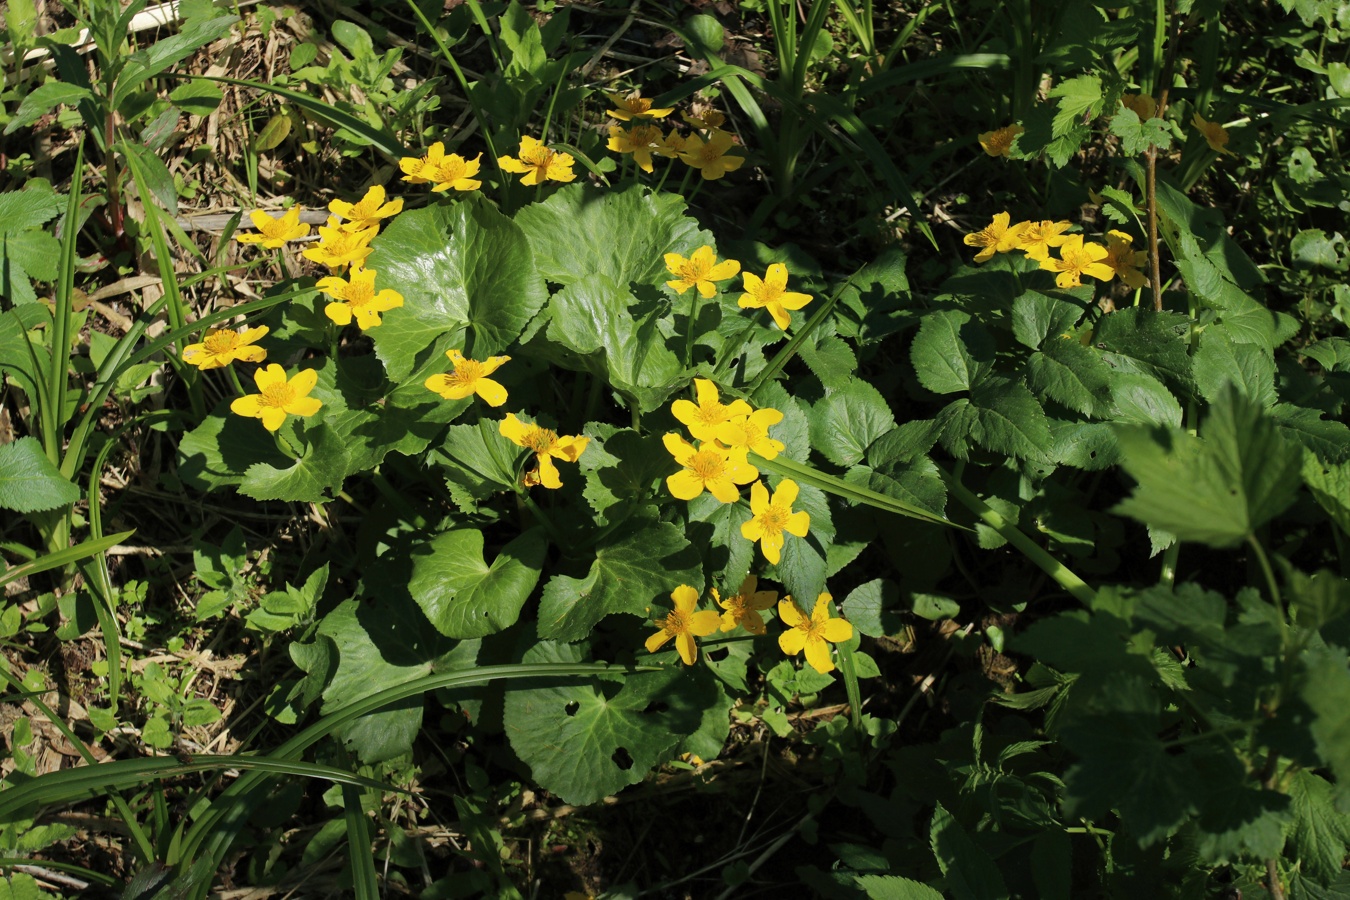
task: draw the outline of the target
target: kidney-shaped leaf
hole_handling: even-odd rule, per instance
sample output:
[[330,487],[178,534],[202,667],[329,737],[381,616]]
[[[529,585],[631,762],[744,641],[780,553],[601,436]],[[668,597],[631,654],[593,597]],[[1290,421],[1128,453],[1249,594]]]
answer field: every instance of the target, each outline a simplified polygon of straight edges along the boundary
[[538,580],[547,543],[538,529],[531,529],[508,543],[489,566],[484,558],[482,532],[470,528],[446,532],[413,549],[413,567],[409,591],[430,622],[445,636],[462,639],[486,636],[513,625]]

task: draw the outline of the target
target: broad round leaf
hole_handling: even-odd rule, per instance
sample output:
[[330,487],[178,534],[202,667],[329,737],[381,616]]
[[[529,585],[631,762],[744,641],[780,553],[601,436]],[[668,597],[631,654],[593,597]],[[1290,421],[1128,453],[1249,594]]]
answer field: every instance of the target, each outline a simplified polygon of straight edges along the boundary
[[430,622],[440,633],[453,638],[477,638],[500,631],[514,624],[538,580],[547,544],[538,528],[527,531],[503,547],[490,566],[485,562],[483,551],[484,540],[481,530],[462,529],[447,532],[413,548],[412,575],[408,589]]

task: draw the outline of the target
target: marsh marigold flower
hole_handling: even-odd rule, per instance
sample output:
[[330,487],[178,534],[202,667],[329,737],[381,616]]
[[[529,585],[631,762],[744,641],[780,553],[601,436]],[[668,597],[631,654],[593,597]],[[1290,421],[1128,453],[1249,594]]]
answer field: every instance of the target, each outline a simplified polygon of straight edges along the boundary
[[1039,261],[1048,259],[1050,249],[1064,244],[1069,238],[1063,233],[1072,226],[1068,221],[1057,221],[1043,220],[1038,222],[1026,222],[1016,229],[1015,248],[1024,251],[1029,258]]
[[229,329],[208,329],[201,343],[187,345],[182,352],[182,360],[204,370],[227,366],[236,360],[255,363],[264,361],[267,350],[254,344],[269,332],[268,326],[258,326],[239,332]]
[[719,129],[727,122],[724,113],[710,107],[700,112],[694,113],[683,113],[682,117],[685,122],[701,130],[710,130]]
[[974,257],[975,263],[982,263],[993,257],[994,253],[1002,253],[1017,249],[1021,225],[1010,227],[1010,215],[1006,212],[1000,212],[994,216],[991,224],[981,231],[966,234],[962,242],[968,246],[983,248]]
[[1141,121],[1155,117],[1157,110],[1157,102],[1151,95],[1127,93],[1120,96],[1120,102],[1122,106],[1134,112]]
[[695,611],[700,596],[694,587],[680,584],[670,595],[675,606],[669,614],[656,622],[662,629],[646,639],[645,646],[649,652],[655,652],[674,637],[681,660],[687,665],[693,665],[697,657],[697,649],[695,638],[709,635],[718,630],[720,619],[717,613],[711,610]]
[[508,399],[507,391],[501,384],[488,377],[502,365],[510,360],[509,356],[490,357],[481,362],[466,358],[459,349],[452,349],[445,352],[453,366],[453,372],[430,376],[424,383],[427,388],[448,400],[460,400],[476,394],[490,406],[499,407]]
[[420,158],[408,157],[400,160],[400,169],[405,173],[402,180],[414,184],[433,183],[432,192],[441,192],[449,190],[468,191],[481,188],[481,181],[473,179],[480,171],[481,153],[470,161],[457,154],[445,154],[443,142],[436,142],[429,147],[427,155]]
[[785,331],[792,320],[787,310],[800,310],[813,299],[810,295],[786,290],[788,275],[787,267],[781,263],[774,263],[769,266],[763,279],[747,271],[743,276],[745,293],[737,300],[740,308],[766,308],[779,328]]
[[699,170],[703,180],[716,180],[722,178],[726,173],[738,169],[745,161],[744,157],[737,155],[728,155],[727,151],[734,145],[734,140],[729,133],[715,129],[707,141],[696,135],[690,135],[681,143],[679,156],[687,164]]
[[280,428],[288,415],[313,416],[322,406],[321,400],[307,396],[317,383],[318,372],[313,369],[304,369],[288,380],[283,368],[275,363],[254,372],[254,379],[260,393],[238,397],[231,404],[231,411],[241,416],[259,418],[268,431],[275,432]]
[[721,631],[728,632],[740,627],[753,634],[760,635],[765,633],[765,624],[760,613],[773,607],[777,600],[777,593],[773,591],[757,591],[757,578],[753,575],[747,575],[736,594],[722,598],[715,587],[711,590],[715,601],[724,611],[721,616]]
[[743,448],[757,454],[765,459],[772,459],[785,449],[785,444],[768,436],[768,429],[782,421],[783,413],[776,409],[767,407],[755,411],[745,416],[736,416],[717,426],[714,436],[717,441],[727,447],[735,449]]
[[1059,248],[1060,259],[1048,257],[1039,261],[1040,269],[1058,272],[1056,283],[1061,289],[1081,286],[1081,276],[1086,275],[1104,281],[1110,280],[1115,271],[1102,261],[1108,257],[1107,248],[1095,243],[1084,243],[1083,235],[1070,235]]
[[572,169],[575,160],[571,155],[555,151],[542,144],[539,140],[528,136],[522,136],[518,159],[506,155],[498,158],[498,164],[504,171],[524,175],[520,183],[527,185],[536,185],[548,180],[563,182],[572,182],[576,177]]
[[789,596],[778,603],[779,617],[787,628],[779,636],[780,648],[788,655],[796,655],[804,649],[807,662],[819,673],[824,674],[835,669],[828,644],[847,641],[852,638],[853,629],[850,623],[840,618],[831,618],[829,614],[833,602],[831,594],[821,593],[809,618]]
[[1010,155],[1012,145],[1016,137],[1024,132],[1024,128],[1017,124],[1012,124],[1002,128],[978,134],[978,141],[984,151],[991,157],[1006,157]]
[[341,230],[349,232],[359,232],[371,227],[378,228],[382,220],[394,216],[402,210],[404,201],[400,198],[385,203],[386,196],[385,187],[378,185],[372,185],[361,200],[353,204],[337,199],[330,201],[328,208],[335,215],[346,220],[338,226]]
[[1192,118],[1192,125],[1200,131],[1211,149],[1219,154],[1235,156],[1226,146],[1229,140],[1229,132],[1217,123],[1208,121],[1195,111]]
[[1114,229],[1107,232],[1107,257],[1101,261],[1111,268],[1117,277],[1132,289],[1138,289],[1148,284],[1148,279],[1140,270],[1146,263],[1146,254],[1141,250],[1132,249],[1132,237],[1128,234]]
[[553,430],[522,422],[511,412],[499,425],[499,433],[514,443],[535,453],[538,467],[533,475],[537,482],[547,488],[557,489],[562,487],[559,473],[553,459],[576,462],[588,444],[590,439],[584,436],[560,436]]
[[671,147],[659,127],[648,124],[636,124],[627,129],[619,126],[611,126],[609,130],[610,137],[606,149],[623,154],[631,153],[635,161],[642,170],[649,173],[654,171],[652,153],[668,158],[672,158],[677,155],[677,150]]
[[378,228],[369,228],[356,232],[342,231],[336,217],[330,217],[327,225],[317,228],[322,240],[315,246],[302,252],[303,257],[332,269],[340,269],[347,266],[361,265],[373,250],[369,245],[378,232]]
[[354,318],[362,331],[381,325],[381,314],[404,305],[404,299],[400,293],[388,288],[375,291],[374,281],[377,274],[375,270],[354,267],[346,280],[339,276],[328,276],[318,280],[317,288],[333,297],[335,302],[325,305],[325,315],[336,324],[346,327]]
[[722,503],[735,503],[740,497],[739,486],[758,479],[758,470],[747,461],[745,450],[732,450],[722,447],[715,442],[704,442],[697,449],[677,434],[667,433],[663,438],[664,445],[683,469],[665,479],[672,496],[682,500],[691,500],[702,494],[705,489]]
[[718,427],[734,418],[748,415],[753,410],[744,400],[736,399],[729,404],[721,404],[717,387],[711,380],[698,378],[694,380],[697,404],[686,399],[677,399],[672,403],[671,411],[675,418],[688,427],[694,438],[701,441],[715,441]]
[[798,485],[790,479],[783,479],[771,499],[767,488],[757,480],[752,487],[750,503],[752,518],[741,525],[741,533],[747,540],[759,542],[765,558],[775,565],[779,563],[784,542],[783,532],[799,537],[805,537],[809,528],[809,514],[804,511],[794,512],[791,508],[799,493]]
[[674,111],[674,108],[653,108],[651,99],[642,98],[638,92],[634,92],[626,96],[616,93],[606,93],[606,96],[616,109],[608,111],[608,116],[624,121],[630,121],[636,118],[664,118]]
[[733,278],[740,270],[740,262],[730,259],[718,263],[710,245],[704,245],[693,252],[688,259],[676,253],[665,253],[664,258],[668,271],[676,277],[665,284],[683,296],[691,287],[696,287],[704,298],[712,298],[717,291],[714,282]]
[[278,249],[288,242],[309,235],[310,226],[299,222],[301,210],[299,206],[293,206],[277,219],[258,209],[250,213],[250,219],[258,233],[245,233],[237,235],[236,239],[241,243],[261,243],[264,248]]

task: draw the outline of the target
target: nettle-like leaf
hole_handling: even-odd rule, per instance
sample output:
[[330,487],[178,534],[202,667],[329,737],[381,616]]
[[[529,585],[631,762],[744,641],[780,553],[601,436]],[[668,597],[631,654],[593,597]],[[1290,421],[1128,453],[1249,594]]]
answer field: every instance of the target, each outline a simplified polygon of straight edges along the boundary
[[1294,846],[1294,857],[1299,860],[1309,876],[1320,884],[1329,884],[1342,873],[1350,836],[1350,816],[1336,809],[1334,803],[1334,787],[1325,778],[1302,769],[1293,774],[1289,783],[1289,795],[1292,802],[1292,826],[1290,839]]
[[859,379],[850,377],[841,388],[829,391],[825,397],[813,406],[809,417],[812,446],[833,463],[840,466],[848,466],[861,462],[872,443],[896,427],[893,413],[883,397],[874,387]]
[[1179,429],[1119,427],[1117,431],[1126,471],[1139,482],[1133,494],[1116,507],[1116,511],[1177,535],[1182,540],[1195,540],[1221,548],[1237,544],[1292,503],[1300,482],[1301,450],[1284,439],[1271,419],[1253,402],[1230,386],[1216,398],[1198,439]]
[[990,900],[1009,897],[1008,891],[998,867],[989,853],[972,838],[950,812],[938,803],[934,812],[929,834],[930,846],[953,896],[962,900]]
[[1350,460],[1350,428],[1340,421],[1323,419],[1323,411],[1289,404],[1277,404],[1267,410],[1284,436],[1308,449],[1320,460],[1334,464]]
[[62,476],[57,466],[46,457],[39,442],[33,437],[24,437],[6,445],[0,445],[0,507],[24,513],[55,509],[73,503],[83,495],[79,487]]
[[604,519],[612,522],[624,518],[650,499],[659,489],[660,480],[675,471],[676,465],[662,444],[660,434],[642,435],[630,429],[609,429],[604,426],[588,425],[587,434],[593,439],[578,462],[587,482],[583,494],[593,510]]
[[1186,391],[1193,383],[1187,337],[1191,325],[1188,317],[1176,313],[1155,312],[1137,306],[1118,310],[1102,318],[1094,336],[1097,347],[1104,352],[1103,358],[1107,364],[1118,371],[1150,375]]
[[527,531],[503,546],[490,566],[484,558],[484,540],[482,532],[474,529],[459,529],[446,532],[412,547],[412,572],[408,590],[427,618],[438,631],[448,637],[461,639],[482,637],[502,630],[514,624],[539,578],[548,542],[537,528]]
[[1345,810],[1350,803],[1350,736],[1350,669],[1347,664],[1347,655],[1344,648],[1325,646],[1304,651],[1301,661],[1304,672],[1300,692],[1303,700],[1315,715],[1311,725],[1311,731],[1319,754],[1336,778],[1335,792],[1338,808]]
[[586,575],[579,578],[561,574],[553,576],[545,586],[539,610],[539,634],[546,640],[577,641],[587,636],[594,625],[609,614],[624,613],[645,618],[649,609],[681,584],[690,585],[701,591],[705,582],[698,552],[675,525],[647,519],[600,545]]
[[515,219],[532,246],[540,272],[549,280],[567,286],[602,272],[618,285],[626,287],[631,283],[656,285],[668,279],[663,255],[671,251],[686,256],[703,244],[714,245],[711,234],[700,230],[697,221],[685,215],[686,204],[682,195],[666,193],[656,194],[638,184],[621,191],[604,190],[579,183],[565,186],[543,202],[520,209]]
[[404,212],[376,239],[365,266],[378,272],[377,286],[398,291],[404,297],[404,306],[383,314],[382,324],[369,332],[391,380],[401,384],[413,370],[417,360],[439,337],[467,325],[472,339],[465,354],[480,360],[509,348],[547,301],[547,291],[524,233],[517,224],[476,195],[453,203]]
[[938,420],[942,428],[941,442],[954,456],[967,460],[974,445],[1017,458],[1040,460],[1045,458],[1051,447],[1049,423],[1043,408],[1028,388],[1019,382],[997,376],[989,376],[979,383],[968,398],[962,398],[950,404],[939,413]]
[[[570,804],[590,804],[641,780],[683,737],[699,730],[705,710],[716,703],[721,688],[705,668],[627,674],[620,680],[573,684],[560,683],[507,691],[503,721],[512,749],[530,768],[534,780]],[[525,664],[586,661],[590,656],[584,646],[542,640],[524,655]]]
[[59,215],[62,209],[61,197],[48,188],[6,192],[0,195],[0,294],[15,304],[35,303],[38,299],[29,279],[51,282],[57,277],[60,245],[56,238],[41,229],[41,225]]
[[1108,413],[1111,403],[1111,381],[1113,373],[1098,351],[1085,347],[1073,338],[1052,338],[1043,345],[1043,350],[1032,354],[1026,362],[1026,383],[1031,390],[1046,399],[1051,400],[1085,416],[1102,417]]
[[1210,325],[1200,335],[1199,347],[1193,358],[1194,376],[1197,387],[1206,399],[1212,403],[1227,384],[1231,384],[1244,394],[1267,409],[1276,402],[1274,359],[1269,350],[1259,344],[1235,342],[1225,325]]
[[1034,350],[1040,349],[1047,337],[1057,339],[1070,332],[1084,314],[1084,309],[1078,305],[1034,291],[1026,291],[1014,300],[1012,312],[1012,324],[1014,337],[1021,343]]
[[643,412],[655,411],[687,378],[683,365],[666,343],[660,328],[657,304],[639,304],[628,289],[606,274],[598,273],[578,280],[554,295],[550,301],[548,339],[579,357],[580,367],[565,356],[549,354],[557,362],[571,368],[582,368],[608,381],[611,387],[636,401]]
[[940,310],[924,317],[911,349],[911,359],[921,384],[933,393],[944,394],[969,390],[993,368],[994,342],[988,331],[968,314],[958,310]]
[[1141,121],[1136,113],[1128,108],[1121,108],[1113,114],[1110,124],[1110,132],[1121,139],[1121,150],[1125,155],[1136,156],[1145,153],[1151,146],[1164,150],[1171,148],[1172,138],[1172,131],[1167,121],[1156,117]]

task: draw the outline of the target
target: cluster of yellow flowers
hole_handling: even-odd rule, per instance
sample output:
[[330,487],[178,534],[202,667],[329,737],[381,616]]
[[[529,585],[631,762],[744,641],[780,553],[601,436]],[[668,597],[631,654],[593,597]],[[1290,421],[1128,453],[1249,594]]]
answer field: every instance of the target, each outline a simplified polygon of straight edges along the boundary
[[646,640],[645,648],[654,653],[673,638],[683,663],[693,665],[697,658],[696,638],[710,635],[717,631],[730,632],[740,627],[755,635],[763,635],[767,629],[760,613],[777,605],[779,617],[786,627],[777,640],[786,655],[797,655],[804,650],[807,662],[822,675],[835,669],[828,644],[849,641],[854,633],[851,624],[843,619],[829,616],[834,601],[829,593],[820,593],[810,616],[789,595],[778,601],[776,591],[756,591],[758,584],[755,576],[749,575],[736,594],[723,598],[714,587],[712,593],[714,600],[724,611],[719,615],[715,610],[696,610],[700,598],[696,589],[687,585],[679,585],[671,594],[674,609],[655,623],[661,628]]
[[[480,171],[481,153],[471,161],[457,154],[445,154],[443,142],[436,142],[429,147],[427,155],[420,157],[408,157],[400,160],[400,169],[404,174],[402,180],[414,184],[431,183],[433,193],[452,189],[459,191],[477,190],[483,182],[474,178]],[[576,177],[573,171],[574,159],[571,155],[554,150],[532,136],[522,136],[517,158],[506,155],[498,157],[498,165],[505,172],[524,175],[520,182],[526,185],[537,185],[549,180],[571,183]]]
[[[990,225],[983,230],[965,235],[963,240],[966,245],[981,248],[974,258],[977,263],[985,262],[997,253],[1019,250],[1038,262],[1041,269],[1057,272],[1056,283],[1061,288],[1080,287],[1083,274],[1105,282],[1116,276],[1134,290],[1148,283],[1140,269],[1145,261],[1144,252],[1132,249],[1132,236],[1114,229],[1107,232],[1107,247],[1097,243],[1085,243],[1082,234],[1065,234],[1071,226],[1068,221],[1026,221],[1011,225],[1008,212],[995,214]],[[1059,259],[1050,255],[1051,249],[1059,250]]]
[[742,536],[753,542],[758,541],[765,558],[775,565],[780,561],[785,533],[804,538],[809,528],[809,513],[791,510],[800,488],[791,479],[783,479],[771,497],[767,488],[759,481],[759,471],[747,461],[751,450],[766,459],[774,459],[784,448],[783,443],[769,436],[769,428],[781,422],[784,414],[772,408],[754,410],[740,398],[722,405],[715,383],[705,379],[694,380],[698,404],[684,398],[673,402],[671,413],[688,428],[698,447],[676,433],[666,433],[662,442],[682,469],[666,479],[667,487],[676,499],[693,500],[706,490],[722,503],[735,503],[741,498],[740,485],[753,483],[750,503],[753,517],[741,526]]
[[644,172],[653,173],[653,154],[668,158],[679,158],[689,166],[699,171],[704,180],[716,180],[744,165],[744,156],[728,153],[735,144],[734,136],[720,127],[725,124],[725,115],[711,108],[698,115],[685,113],[681,116],[694,130],[686,136],[675,130],[665,133],[654,121],[669,116],[675,108],[652,108],[651,102],[635,92],[626,96],[612,93],[606,95],[614,107],[607,115],[629,125],[611,125],[607,149],[622,154],[630,154]]
[[[810,295],[786,290],[788,271],[783,263],[774,263],[769,265],[763,278],[748,272],[742,274],[744,291],[738,299],[738,307],[748,309],[766,308],[780,329],[786,330],[791,321],[789,310],[800,310],[813,299]],[[667,269],[675,277],[665,283],[682,296],[694,287],[703,298],[712,298],[718,290],[713,282],[726,280],[741,272],[739,261],[729,259],[718,263],[711,247],[705,244],[686,258],[676,253],[666,253],[664,259]]]

